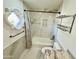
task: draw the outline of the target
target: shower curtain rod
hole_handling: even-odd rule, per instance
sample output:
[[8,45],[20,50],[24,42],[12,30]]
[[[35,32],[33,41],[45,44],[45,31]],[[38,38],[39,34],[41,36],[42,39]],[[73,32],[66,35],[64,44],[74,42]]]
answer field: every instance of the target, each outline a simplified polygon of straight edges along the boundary
[[56,13],[60,14],[62,12],[58,12],[54,11],[56,12],[50,11],[42,11],[30,10],[23,10],[25,11],[32,12],[36,12],[47,13]]

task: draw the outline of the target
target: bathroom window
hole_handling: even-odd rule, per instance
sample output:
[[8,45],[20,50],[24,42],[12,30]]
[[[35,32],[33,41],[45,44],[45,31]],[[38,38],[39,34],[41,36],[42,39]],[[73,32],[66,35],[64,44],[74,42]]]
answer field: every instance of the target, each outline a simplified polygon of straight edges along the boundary
[[43,24],[41,24],[45,27],[47,27],[47,19],[43,19]]
[[8,22],[15,27],[17,26],[17,25],[20,21],[18,17],[17,17],[15,13],[11,13],[8,18]]
[[19,18],[13,11],[8,17],[8,21],[12,28],[19,29],[21,29],[23,27],[24,23],[23,19]]

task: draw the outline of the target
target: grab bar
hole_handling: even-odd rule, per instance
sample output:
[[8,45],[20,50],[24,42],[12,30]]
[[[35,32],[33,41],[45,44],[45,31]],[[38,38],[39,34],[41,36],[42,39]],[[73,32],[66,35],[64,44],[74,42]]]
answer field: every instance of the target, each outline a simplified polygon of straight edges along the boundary
[[25,31],[23,31],[14,35],[11,35],[9,36],[10,38],[15,37],[19,35]]

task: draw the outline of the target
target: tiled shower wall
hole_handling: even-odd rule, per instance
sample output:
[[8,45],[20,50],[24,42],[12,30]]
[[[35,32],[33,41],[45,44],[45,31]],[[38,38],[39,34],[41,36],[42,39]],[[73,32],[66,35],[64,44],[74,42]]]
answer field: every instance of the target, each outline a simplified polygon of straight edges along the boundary
[[53,26],[54,28],[53,24],[54,26],[55,14],[41,13],[31,13],[29,14],[31,19],[32,25],[31,23],[32,27],[31,25],[32,29],[32,36],[45,37],[50,38],[53,31]]

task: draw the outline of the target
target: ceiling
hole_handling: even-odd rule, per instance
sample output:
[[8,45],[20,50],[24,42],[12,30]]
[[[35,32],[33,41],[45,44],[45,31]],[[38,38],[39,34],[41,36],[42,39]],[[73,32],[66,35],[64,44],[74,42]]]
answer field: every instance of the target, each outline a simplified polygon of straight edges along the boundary
[[29,9],[35,10],[48,11],[58,11],[58,10],[62,4],[63,0],[23,0],[25,6]]

